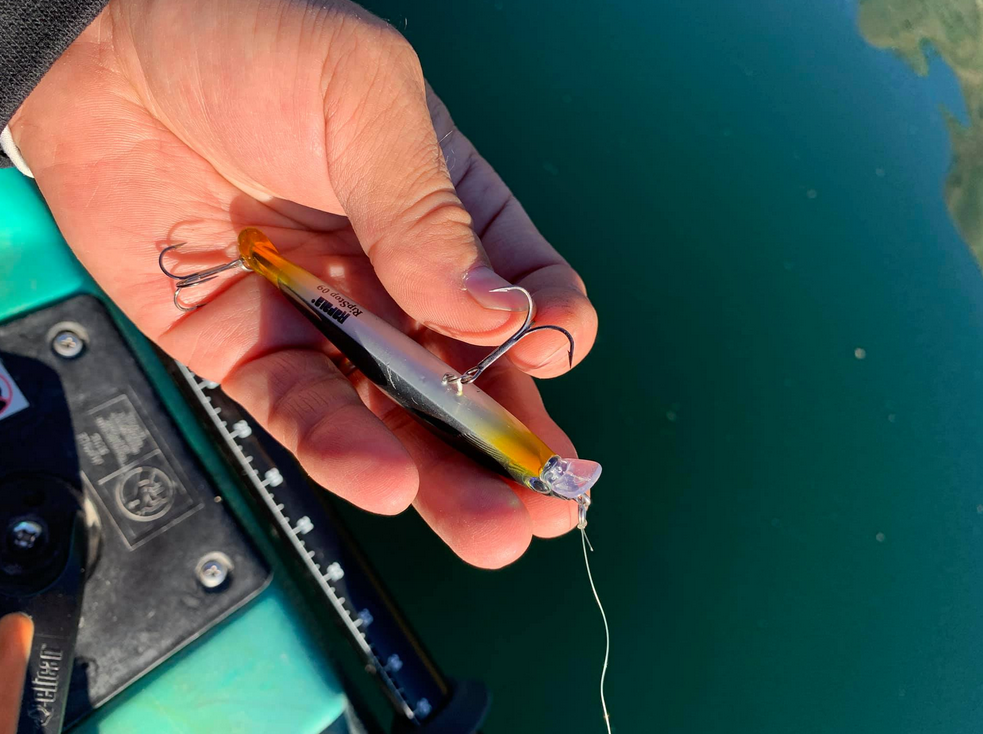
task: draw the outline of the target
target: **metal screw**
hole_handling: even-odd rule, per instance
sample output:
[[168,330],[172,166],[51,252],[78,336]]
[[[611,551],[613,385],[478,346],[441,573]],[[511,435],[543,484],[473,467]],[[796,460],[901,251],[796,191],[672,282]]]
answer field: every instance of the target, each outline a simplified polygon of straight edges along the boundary
[[216,589],[225,583],[234,567],[228,556],[220,552],[214,552],[205,555],[199,561],[196,567],[196,576],[203,587],[207,589]]
[[19,550],[28,551],[34,547],[42,537],[44,532],[44,528],[39,522],[28,519],[24,519],[16,522],[10,529],[9,534],[10,541],[13,546]]
[[57,333],[52,341],[52,347],[56,354],[66,359],[71,359],[77,357],[82,351],[84,347],[84,343],[80,335],[70,330],[62,330]]

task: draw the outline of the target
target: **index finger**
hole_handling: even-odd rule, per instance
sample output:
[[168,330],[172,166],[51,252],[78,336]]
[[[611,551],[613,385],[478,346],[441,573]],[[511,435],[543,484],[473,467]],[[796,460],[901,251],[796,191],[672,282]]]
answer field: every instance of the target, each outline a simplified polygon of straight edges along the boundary
[[[525,287],[532,294],[536,307],[536,323],[557,325],[566,329],[575,338],[574,363],[579,362],[590,350],[596,337],[597,315],[587,296],[583,280],[539,232],[517,199],[487,161],[480,156],[470,141],[458,131],[443,103],[428,85],[428,101],[435,131],[440,142],[449,172],[458,196],[473,218],[474,229],[496,272],[512,283]],[[555,332],[545,331],[523,340],[509,352],[509,359],[523,371],[538,377],[554,377],[570,369],[567,340]]]

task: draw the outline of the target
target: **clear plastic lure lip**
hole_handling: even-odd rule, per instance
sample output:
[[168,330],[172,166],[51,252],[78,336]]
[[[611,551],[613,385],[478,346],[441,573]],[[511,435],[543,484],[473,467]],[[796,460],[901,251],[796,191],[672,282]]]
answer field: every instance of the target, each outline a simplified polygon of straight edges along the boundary
[[540,477],[552,494],[568,499],[575,500],[586,493],[598,480],[602,471],[601,465],[594,461],[583,459],[565,459],[556,456],[546,464]]

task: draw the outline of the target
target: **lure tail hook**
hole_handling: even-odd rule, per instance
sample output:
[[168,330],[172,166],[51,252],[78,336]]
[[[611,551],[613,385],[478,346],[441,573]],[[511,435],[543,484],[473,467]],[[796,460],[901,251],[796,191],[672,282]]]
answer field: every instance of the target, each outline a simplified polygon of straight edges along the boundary
[[180,298],[182,291],[188,288],[208,282],[215,279],[222,273],[235,268],[248,269],[241,257],[224,264],[186,275],[179,275],[171,272],[164,265],[164,258],[166,254],[185,245],[187,243],[178,243],[164,248],[159,255],[158,262],[160,270],[168,277],[177,281],[173,297],[173,303],[178,310],[186,313],[191,312],[201,307],[205,303],[199,303],[192,305],[185,305]]
[[569,366],[573,366],[575,340],[568,330],[556,325],[542,325],[532,326],[534,307],[532,296],[524,287],[512,285],[496,289],[490,292],[503,292],[514,291],[522,293],[527,301],[528,307],[523,325],[507,340],[476,365],[459,376],[448,374],[444,376],[444,383],[455,383],[460,387],[475,381],[486,369],[527,336],[538,331],[547,330],[552,330],[560,332],[568,339],[570,346],[568,354]]

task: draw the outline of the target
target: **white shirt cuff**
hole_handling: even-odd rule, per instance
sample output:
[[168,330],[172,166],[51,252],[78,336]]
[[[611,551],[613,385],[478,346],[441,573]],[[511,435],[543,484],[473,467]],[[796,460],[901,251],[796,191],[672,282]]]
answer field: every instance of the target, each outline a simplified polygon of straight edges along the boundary
[[10,159],[14,166],[23,174],[33,179],[34,176],[13,140],[9,127],[5,127],[0,135],[0,147],[3,151]]

